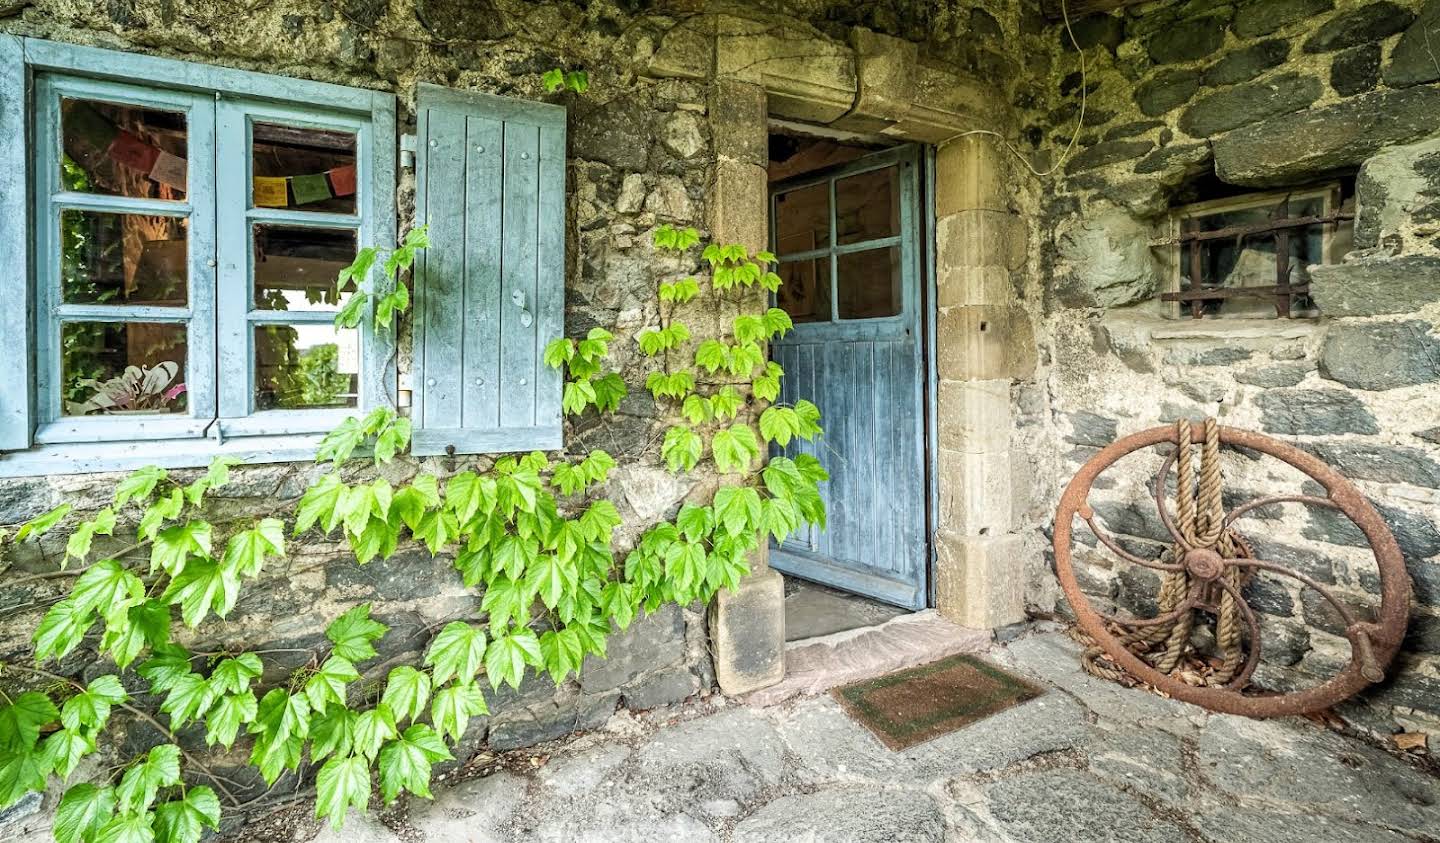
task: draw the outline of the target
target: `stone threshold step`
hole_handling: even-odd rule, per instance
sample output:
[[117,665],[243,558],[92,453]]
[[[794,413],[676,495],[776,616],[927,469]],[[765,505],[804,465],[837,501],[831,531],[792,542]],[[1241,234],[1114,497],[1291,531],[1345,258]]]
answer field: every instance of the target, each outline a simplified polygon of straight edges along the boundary
[[992,631],[964,628],[944,619],[932,609],[894,618],[881,624],[788,643],[785,652],[785,678],[775,685],[755,691],[742,698],[749,705],[772,706],[801,695],[817,695],[839,686],[937,660],[958,653],[983,653],[992,645]]

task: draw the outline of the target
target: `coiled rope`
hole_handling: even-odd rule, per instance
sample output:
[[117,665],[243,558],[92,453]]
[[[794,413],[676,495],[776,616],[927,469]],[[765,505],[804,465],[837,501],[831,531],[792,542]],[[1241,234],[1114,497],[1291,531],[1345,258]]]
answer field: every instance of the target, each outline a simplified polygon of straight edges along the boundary
[[[1214,417],[1204,420],[1205,439],[1201,447],[1198,489],[1192,461],[1192,424],[1187,420],[1177,421],[1176,486],[1176,527],[1192,549],[1212,549],[1226,559],[1250,553],[1235,533],[1225,528],[1221,478],[1219,428]],[[1163,674],[1175,673],[1188,649],[1200,609],[1193,609],[1166,623],[1133,629],[1117,636],[1120,643]],[[1222,574],[1233,588],[1229,590],[1217,589],[1215,638],[1221,654],[1221,664],[1200,680],[1213,687],[1230,683],[1245,661],[1241,614],[1232,592],[1240,593],[1241,569],[1231,566]],[[1106,656],[1105,650],[1077,629],[1077,638],[1087,645],[1081,660],[1086,672],[1114,681],[1126,682],[1130,674]],[[1191,577],[1185,570],[1165,571],[1159,593],[1157,617],[1170,613],[1184,602],[1191,589]],[[1181,561],[1186,549],[1173,543],[1159,555],[1162,562],[1173,564]]]

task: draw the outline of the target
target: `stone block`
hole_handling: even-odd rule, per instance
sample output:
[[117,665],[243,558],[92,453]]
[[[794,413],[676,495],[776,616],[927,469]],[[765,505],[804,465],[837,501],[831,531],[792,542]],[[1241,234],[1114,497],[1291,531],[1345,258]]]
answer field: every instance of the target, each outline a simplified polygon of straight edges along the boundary
[[1440,338],[1433,333],[1434,325],[1418,319],[1399,322],[1359,323],[1342,322],[1331,326],[1326,335],[1319,359],[1319,370],[1322,377],[1358,389],[1380,391],[1440,381]]
[[1235,86],[1204,97],[1190,106],[1182,116],[1179,123],[1180,128],[1192,137],[1203,138],[1304,109],[1319,99],[1323,91],[1323,83],[1313,76],[1296,73],[1286,73],[1266,80]]
[[607,655],[603,659],[587,654],[579,674],[579,684],[585,693],[592,694],[627,686],[650,671],[680,664],[685,656],[685,626],[682,612],[677,605],[668,604],[651,614],[637,617],[628,629],[613,634],[607,647]]
[[993,380],[957,381],[941,380],[938,386],[938,433],[940,445],[943,449],[968,454],[996,453],[1008,451],[1009,435],[1013,424],[1010,399],[1010,379]]
[[944,380],[993,380],[1007,378],[1023,381],[1033,376],[1037,362],[1037,350],[1033,327],[1027,314],[1017,307],[987,306],[968,306],[942,309],[937,319],[937,365],[939,377]]
[[714,19],[708,16],[700,16],[688,20],[665,31],[649,56],[641,65],[646,75],[659,78],[670,78],[705,79],[711,74],[714,64],[714,53],[716,42],[714,35]]
[[710,234],[717,243],[740,243],[753,252],[765,249],[768,245],[768,185],[766,169],[759,165],[730,160],[721,160],[716,164],[714,180],[708,205]]
[[997,111],[992,105],[1000,95],[994,88],[978,81],[974,76],[959,75],[948,68],[920,62],[913,69],[916,93],[904,118],[885,133],[912,141],[939,145],[954,139],[957,134],[977,127],[997,131],[1006,136],[1013,134],[1008,115]]
[[742,580],[737,591],[720,590],[710,607],[710,632],[717,683],[725,694],[738,695],[778,683],[784,676],[784,590],[782,576],[771,568],[753,571]]
[[768,121],[765,89],[759,85],[728,79],[719,79],[711,86],[709,98],[709,114],[714,152],[719,159],[766,167],[769,159],[768,140]]
[[976,266],[948,263],[937,268],[937,304],[941,308],[978,305],[1004,305],[1014,298],[1014,290],[1011,280],[1011,270],[998,265]]
[[1142,113],[1151,117],[1161,116],[1190,101],[1199,90],[1201,74],[1192,70],[1169,70],[1157,74],[1151,79],[1135,88],[1134,98]]
[[1193,18],[1163,29],[1150,38],[1146,47],[1151,59],[1158,65],[1192,62],[1213,54],[1224,44],[1227,18],[1221,15]]
[[722,15],[717,20],[716,57],[716,76],[759,84],[768,92],[770,114],[791,119],[828,124],[846,114],[854,103],[858,85],[855,53],[848,46],[825,38],[799,26],[757,21]]
[[1011,466],[1009,452],[967,453],[949,450],[941,447],[938,458],[939,521],[943,529],[955,534],[967,536],[997,535],[1010,531],[1013,522],[1012,509]]
[[1251,0],[1238,8],[1233,24],[1233,31],[1242,38],[1251,38],[1269,34],[1292,24],[1310,20],[1334,8],[1334,0]]
[[1440,301],[1440,257],[1408,255],[1397,258],[1353,261],[1339,264],[1313,266],[1310,272],[1311,294],[1325,316],[1366,316],[1408,313]]
[[1095,144],[1070,158],[1066,165],[1066,171],[1071,174],[1140,158],[1153,150],[1155,146],[1151,140],[1110,140]]
[[1335,104],[1277,117],[1237,130],[1215,141],[1216,173],[1224,181],[1243,186],[1271,186],[1297,183],[1318,173],[1358,166],[1385,147],[1414,142],[1435,133],[1435,115],[1440,112],[1440,87],[1417,87],[1398,90],[1383,90],[1354,96]]
[[1415,20],[1415,14],[1387,0],[1366,5],[1338,15],[1323,24],[1304,42],[1303,50],[1308,53],[1330,52],[1379,41],[1404,30]]
[[1407,226],[1419,223],[1429,207],[1433,215],[1440,215],[1440,140],[1429,140],[1414,144],[1388,148],[1363,163],[1356,184],[1358,215],[1354,228],[1354,242],[1356,249],[1371,249],[1404,235]]
[[851,30],[851,43],[856,55],[859,85],[857,98],[851,111],[831,126],[842,130],[873,133],[880,132],[904,119],[909,112],[917,93],[914,70],[918,65],[916,44],[860,27]]
[[1117,437],[1117,420],[1088,411],[1082,410],[1069,415],[1072,432],[1064,440],[1075,444],[1100,448],[1110,445]]
[[1436,61],[1436,44],[1440,44],[1440,0],[1429,0],[1414,23],[1407,29],[1391,52],[1389,65],[1384,74],[1386,84],[1392,87],[1401,87],[1440,80],[1440,62]]
[[1334,435],[1348,433],[1375,435],[1380,432],[1374,417],[1361,401],[1351,392],[1337,389],[1298,390],[1293,389],[1273,389],[1256,396],[1255,402],[1262,412],[1262,428],[1265,432],[1283,435]]
[[1375,89],[1380,82],[1381,48],[1379,44],[1367,44],[1344,51],[1337,55],[1331,66],[1330,79],[1331,86],[1342,96],[1350,96]]
[[1310,443],[1302,446],[1350,478],[1385,483],[1400,483],[1429,488],[1440,488],[1440,464],[1420,450],[1406,447],[1348,441],[1344,442]]
[[935,161],[935,212],[937,219],[960,212],[979,209],[1004,212],[1009,210],[1011,193],[1006,177],[1009,171],[1008,163],[1002,158],[1006,153],[995,138],[977,135],[962,138],[942,146],[937,151]]
[[1284,63],[1289,53],[1289,42],[1273,38],[1227,54],[1206,70],[1202,76],[1203,85],[1214,87],[1236,84],[1254,79],[1264,71]]
[[964,536],[941,529],[937,535],[937,555],[935,576],[936,608],[942,616],[960,625],[972,628],[994,628],[1016,623],[1024,619],[1024,550],[1021,537],[1013,534],[994,536]]
[[[940,289],[941,306],[948,306],[944,299],[954,280],[950,274],[966,267],[1002,267],[1014,271],[1024,265],[1027,254],[1028,233],[1024,219],[1020,215],[1004,211],[973,209],[937,218],[937,283]],[[958,301],[953,304],[979,303]],[[983,303],[1001,303],[996,300]],[[1010,300],[1008,294],[1002,301]]]
[[1150,227],[1122,210],[1111,207],[1094,209],[1091,213],[1075,219],[1059,232],[1057,248],[1076,289],[1076,304],[1112,308],[1145,300],[1155,295],[1157,275],[1149,246]]

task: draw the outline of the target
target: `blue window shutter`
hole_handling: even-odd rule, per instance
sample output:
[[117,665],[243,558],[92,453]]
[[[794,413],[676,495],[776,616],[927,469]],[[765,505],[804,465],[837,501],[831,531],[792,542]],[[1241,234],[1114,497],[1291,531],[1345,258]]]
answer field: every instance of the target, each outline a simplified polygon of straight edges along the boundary
[[0,276],[0,294],[7,304],[0,308],[0,356],[5,362],[0,367],[0,451],[25,449],[30,446],[33,427],[32,383],[33,363],[31,346],[32,304],[28,237],[29,226],[23,223],[29,216],[28,166],[26,124],[27,86],[22,41],[16,37],[0,34],[0,218],[9,222],[0,229],[0,266],[6,269]]
[[412,386],[413,450],[416,455],[541,450],[562,448],[561,374],[542,364],[544,345],[564,335],[565,111],[562,107],[421,85],[418,94],[417,210],[420,221],[429,223],[432,246],[422,254],[415,271]]

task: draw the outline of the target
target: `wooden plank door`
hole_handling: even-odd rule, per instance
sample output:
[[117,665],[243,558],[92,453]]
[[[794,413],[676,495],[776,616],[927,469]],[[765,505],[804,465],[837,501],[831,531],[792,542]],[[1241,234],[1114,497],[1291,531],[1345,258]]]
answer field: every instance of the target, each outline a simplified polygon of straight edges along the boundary
[[826,529],[810,528],[771,550],[772,565],[782,572],[910,608],[923,608],[927,601],[925,388],[921,279],[919,150],[908,147],[870,155],[840,167],[774,185],[771,191],[772,240],[784,282],[776,302],[794,318],[796,329],[772,345],[772,357],[784,370],[781,402],[808,399],[820,407],[825,434],[812,443],[796,442],[776,454],[811,453],[819,459],[831,475],[820,488],[829,512]]

